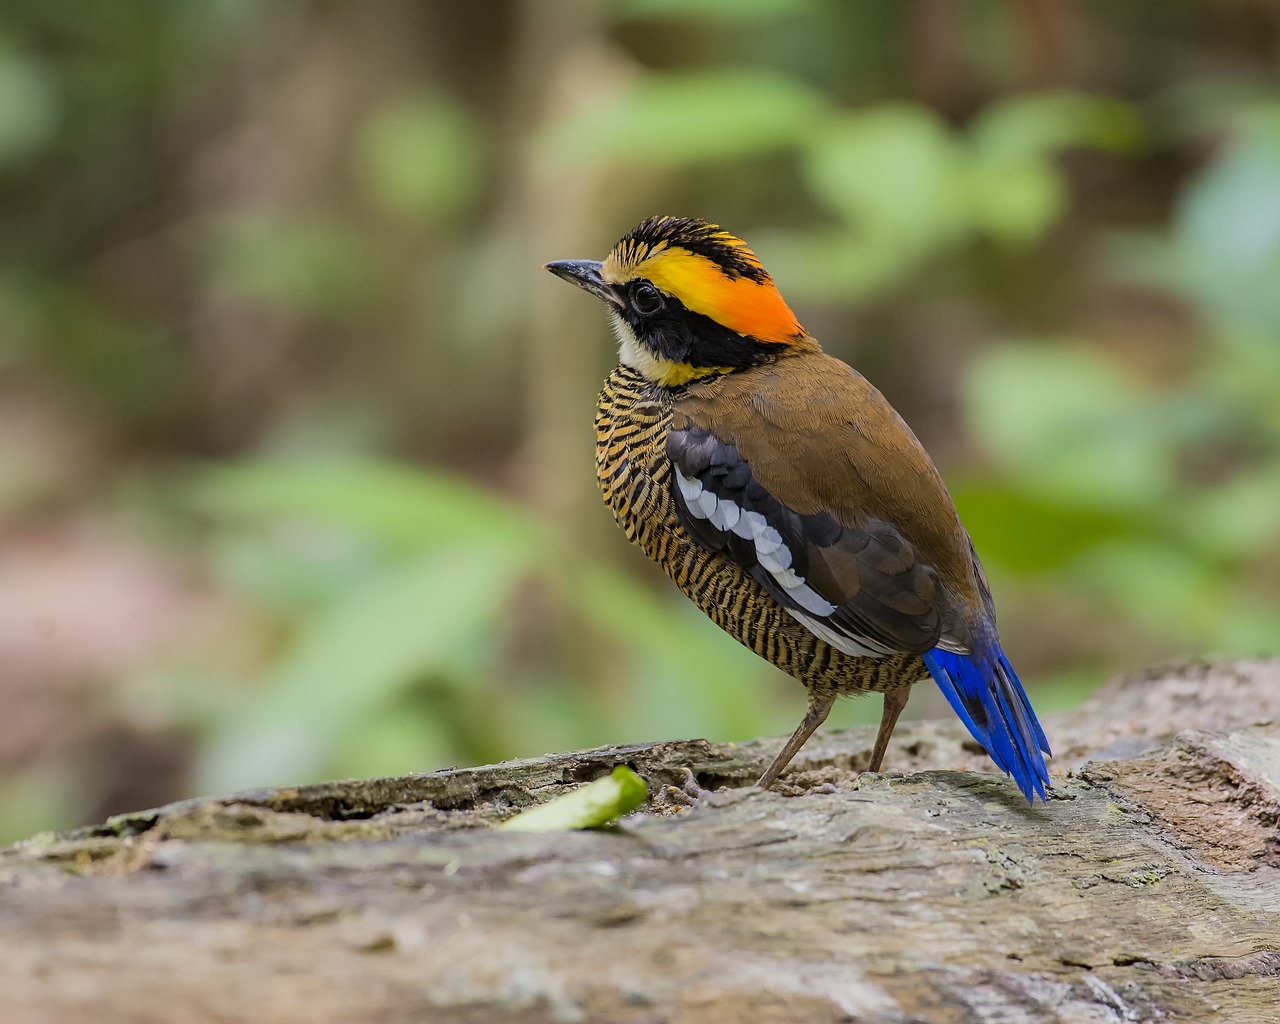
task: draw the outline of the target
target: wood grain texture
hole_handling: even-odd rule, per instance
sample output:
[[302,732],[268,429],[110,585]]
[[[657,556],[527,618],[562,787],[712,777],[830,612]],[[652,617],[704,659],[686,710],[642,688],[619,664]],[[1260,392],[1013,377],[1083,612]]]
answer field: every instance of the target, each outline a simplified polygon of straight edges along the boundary
[[[728,788],[683,811],[669,797],[689,766],[704,786],[748,783],[776,748],[777,740],[721,747],[700,741],[612,748],[412,777],[267,790],[173,805],[60,836],[43,836],[0,853],[0,1019],[28,1022],[361,1021],[520,1022],[1060,1022],[1183,1021],[1274,1022],[1280,999],[1280,662],[1255,662],[1154,673],[1114,683],[1082,709],[1052,720],[1063,753],[1048,804],[1030,809],[1008,780],[952,768],[984,766],[957,722],[903,723],[897,747],[909,773],[854,776],[870,750],[870,729],[824,734],[804,750],[776,793]],[[656,789],[655,806],[607,832],[543,836],[494,832],[485,824],[606,772],[617,762],[631,763]]]

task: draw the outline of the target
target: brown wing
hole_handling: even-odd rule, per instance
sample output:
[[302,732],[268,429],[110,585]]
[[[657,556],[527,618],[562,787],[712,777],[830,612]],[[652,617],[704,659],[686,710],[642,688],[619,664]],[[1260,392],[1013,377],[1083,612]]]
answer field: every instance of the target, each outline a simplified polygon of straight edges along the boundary
[[965,651],[971,640],[963,612],[974,602],[981,608],[970,544],[936,469],[910,430],[875,389],[845,364],[819,353],[815,348],[768,365],[691,387],[676,405],[667,450],[673,464],[677,504],[684,527],[705,547],[729,554],[815,634],[854,655],[925,651],[938,644]]

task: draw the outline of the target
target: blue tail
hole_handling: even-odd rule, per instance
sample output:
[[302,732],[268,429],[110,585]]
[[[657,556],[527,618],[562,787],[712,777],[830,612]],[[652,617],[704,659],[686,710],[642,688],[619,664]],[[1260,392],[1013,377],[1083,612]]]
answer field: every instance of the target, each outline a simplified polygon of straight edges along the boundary
[[1044,801],[1048,775],[1043,754],[1052,754],[1049,745],[1018,677],[997,642],[968,656],[935,648],[925,653],[923,659],[932,676],[963,723],[1001,769],[1011,776],[1031,803],[1037,794]]

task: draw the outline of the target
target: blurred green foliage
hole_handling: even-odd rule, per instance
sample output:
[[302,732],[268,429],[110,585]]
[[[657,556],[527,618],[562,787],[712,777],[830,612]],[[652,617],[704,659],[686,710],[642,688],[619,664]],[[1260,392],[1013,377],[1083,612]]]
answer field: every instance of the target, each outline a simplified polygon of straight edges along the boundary
[[[609,723],[596,680],[562,680],[529,693],[510,686],[510,652],[504,650],[520,586],[535,581],[561,595],[566,614],[599,630],[608,648],[653,664],[646,671],[661,678],[647,699],[680,707],[680,718],[750,735],[757,719],[750,711],[735,714],[739,677],[754,668],[754,656],[702,627],[701,618],[651,592],[611,566],[583,560],[569,536],[517,506],[448,476],[363,460],[345,463],[303,461],[247,463],[202,474],[192,492],[193,505],[217,524],[215,561],[231,585],[289,623],[290,641],[254,695],[240,698],[212,723],[200,788],[210,790],[247,785],[264,776],[315,777],[332,771],[402,771],[414,763],[449,764],[463,758],[552,749],[573,742],[576,733],[626,737],[623,721]],[[632,650],[643,636],[664,638],[653,651]],[[643,721],[641,709],[617,708],[617,720]],[[555,690],[581,690],[579,706],[567,704]],[[648,726],[661,732],[664,715]]]
[[[623,0],[589,13],[572,5],[332,4],[235,0],[97,5],[30,0],[0,13],[0,513],[11,550],[90,521],[102,535],[141,545],[222,611],[217,638],[166,645],[104,675],[93,701],[41,664],[14,669],[11,694],[66,692],[67,739],[0,740],[0,834],[96,816],[130,801],[341,774],[399,773],[593,743],[695,735],[731,740],[791,728],[802,694],[710,626],[613,534],[589,486],[591,393],[610,361],[598,315],[535,269],[548,258],[600,256],[638,218],[657,211],[707,215],[749,238],[809,328],[882,387],[937,456],[994,582],[1005,636],[1040,707],[1069,705],[1112,672],[1178,654],[1275,652],[1280,621],[1280,24],[1251,5],[1092,5],[1046,0],[1047,21],[1026,14],[1037,5]],[[89,740],[115,729],[141,749],[176,736],[172,773],[147,772]],[[857,702],[842,720],[873,720],[879,709]]]

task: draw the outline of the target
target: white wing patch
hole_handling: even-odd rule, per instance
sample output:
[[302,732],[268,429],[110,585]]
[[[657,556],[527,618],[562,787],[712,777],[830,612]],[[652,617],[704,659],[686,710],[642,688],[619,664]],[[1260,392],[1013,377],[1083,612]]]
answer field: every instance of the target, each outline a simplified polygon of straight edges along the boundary
[[717,511],[709,517],[709,521],[719,529],[725,532],[732,532],[742,516],[740,507],[734,502],[730,500],[723,500],[718,503]]
[[[757,561],[797,605],[814,615],[824,617],[833,613],[837,606],[826,600],[792,570],[792,553],[777,530],[770,526],[760,512],[744,511],[731,499],[719,498],[705,489],[699,480],[685,476],[678,467],[673,466],[677,483],[690,515],[707,521],[718,528],[752,542]],[[818,636],[844,652],[861,656],[879,656],[884,652],[868,650],[797,611],[787,610]]]
[[874,648],[868,647],[846,634],[833,629],[825,623],[797,610],[787,608],[788,613],[821,639],[842,652],[852,656],[878,658],[892,652],[878,645]]
[[703,486],[700,480],[685,476],[677,467],[676,472],[677,483],[686,502],[692,511],[697,504],[703,492]]

